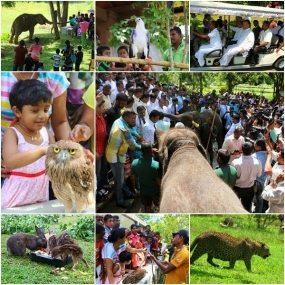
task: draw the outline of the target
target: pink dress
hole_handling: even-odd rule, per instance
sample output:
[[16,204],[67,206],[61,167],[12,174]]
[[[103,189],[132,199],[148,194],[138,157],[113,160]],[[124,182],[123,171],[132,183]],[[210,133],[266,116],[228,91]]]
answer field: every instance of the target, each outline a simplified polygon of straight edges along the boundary
[[[1,189],[1,208],[8,208],[23,205],[32,204],[40,202],[48,201],[49,195],[48,187],[49,181],[48,177],[45,173],[45,160],[46,156],[44,156],[39,159],[33,163],[23,167],[13,170],[10,178],[6,178],[3,185]],[[43,138],[43,141],[41,145],[34,145],[26,142],[23,136],[16,128],[12,127],[16,133],[18,138],[18,148],[19,152],[23,152],[37,148],[40,146],[49,146],[49,138],[48,133],[46,128],[44,127],[39,131]]]
[[[118,284],[122,279],[122,275],[120,276],[112,277],[114,278],[114,282],[116,282],[113,284]],[[121,271],[121,267],[120,263],[115,263],[119,265],[119,269],[117,270],[115,274],[119,274]],[[105,284],[110,284],[109,281],[108,276],[105,281]]]

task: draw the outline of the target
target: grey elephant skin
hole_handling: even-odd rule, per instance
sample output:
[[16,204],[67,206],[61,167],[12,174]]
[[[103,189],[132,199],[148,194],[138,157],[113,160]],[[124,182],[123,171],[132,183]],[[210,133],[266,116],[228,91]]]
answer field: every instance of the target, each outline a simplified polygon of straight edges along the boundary
[[14,44],[18,44],[18,38],[21,33],[25,31],[29,31],[29,42],[32,42],[34,33],[34,26],[38,24],[43,25],[47,23],[49,24],[53,24],[54,23],[48,20],[41,14],[28,14],[24,13],[26,14],[22,14],[15,19],[12,25],[10,35],[9,43],[12,43],[14,37]]
[[163,174],[161,185],[161,190],[160,213],[247,213],[233,190],[218,177],[216,175],[206,160],[206,153],[197,136],[194,132],[187,128],[183,129],[171,129],[165,132],[157,129],[156,134],[159,141],[159,157],[162,164]]
[[[176,122],[182,122],[186,127],[191,128],[193,127],[192,121],[199,124],[200,127],[204,122],[207,122],[208,118],[212,116],[214,116],[214,112],[210,110],[207,110],[202,113],[199,113],[195,111],[187,112],[184,113],[179,115],[175,115],[166,113],[164,113],[164,116],[167,117]],[[216,138],[218,145],[218,149],[222,148],[223,140],[223,128],[222,121],[219,115],[216,112],[214,124],[217,127],[218,131],[217,138]]]

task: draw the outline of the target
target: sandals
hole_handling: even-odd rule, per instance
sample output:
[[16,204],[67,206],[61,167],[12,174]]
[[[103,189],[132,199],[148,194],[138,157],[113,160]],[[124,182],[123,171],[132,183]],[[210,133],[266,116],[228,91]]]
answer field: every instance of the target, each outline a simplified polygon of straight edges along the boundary
[[97,193],[99,196],[107,196],[109,192],[109,191],[106,190],[102,188],[103,189],[98,190]]

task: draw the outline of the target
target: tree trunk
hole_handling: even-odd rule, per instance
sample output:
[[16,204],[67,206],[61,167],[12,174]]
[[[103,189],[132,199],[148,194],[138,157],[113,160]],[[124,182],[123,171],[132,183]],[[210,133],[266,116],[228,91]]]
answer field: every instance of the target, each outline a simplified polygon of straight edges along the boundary
[[183,51],[183,56],[182,63],[185,63],[186,61],[187,54],[189,50],[189,35],[188,26],[189,28],[188,22],[189,24],[188,16],[189,12],[187,8],[187,3],[189,2],[184,1],[183,4],[184,15],[185,21],[184,20],[185,30],[185,49]]
[[[168,5],[167,1],[165,4],[166,14],[167,15],[166,28],[168,41],[170,44],[171,45],[170,32],[170,26],[169,19],[167,11],[168,8],[167,3]],[[169,48],[169,53],[170,69],[168,70],[173,71],[174,71],[174,64],[172,50],[172,46],[171,46]]]
[[65,26],[67,25],[68,17],[68,11],[69,1],[63,1],[62,8],[63,6],[62,19],[62,25]]
[[199,74],[199,82],[200,90],[200,94],[203,94],[203,74],[201,71]]
[[[56,1],[57,9],[57,18],[59,23],[60,21],[60,23],[62,22],[62,18],[61,11],[60,2],[58,1]],[[61,28],[62,26],[62,24],[61,24]]]
[[57,11],[54,10],[53,2],[51,1],[49,1],[50,10],[52,19],[53,25],[55,36],[55,40],[59,40],[60,38],[60,36],[57,24],[57,15],[56,17]]

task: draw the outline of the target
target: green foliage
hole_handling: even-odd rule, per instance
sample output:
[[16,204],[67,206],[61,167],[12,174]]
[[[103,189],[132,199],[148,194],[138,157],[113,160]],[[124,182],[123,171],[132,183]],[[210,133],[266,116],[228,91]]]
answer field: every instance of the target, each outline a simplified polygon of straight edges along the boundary
[[16,2],[12,1],[2,1],[1,4],[2,7],[9,8],[14,8],[16,6]]
[[87,241],[93,241],[94,239],[94,219],[93,215],[85,215],[81,217],[80,217],[78,221],[74,223],[65,223],[60,225],[60,230],[63,231],[68,231],[70,234],[72,238],[78,238]]
[[174,232],[183,229],[189,230],[189,215],[187,214],[173,214],[155,215],[137,214],[138,217],[143,220],[148,224],[150,225],[152,230],[160,232],[161,237],[162,241],[170,245],[170,244],[172,237],[172,232]]
[[[238,260],[233,270],[226,270],[221,267],[228,266],[229,262],[214,259],[215,263],[220,264],[220,268],[216,268],[207,263],[207,255],[201,256],[190,269],[191,274],[190,279],[192,284],[284,284],[284,234],[279,232],[280,222],[276,218],[267,228],[257,228],[256,217],[253,215],[191,215],[190,223],[191,235],[191,242],[193,242],[194,238],[203,232],[212,231],[227,233],[235,237],[240,238],[247,237],[264,243],[269,247],[271,255],[267,259],[263,259],[258,256],[252,256],[252,269],[253,273],[248,273],[243,261]],[[231,217],[236,227],[221,227],[220,225],[225,219]],[[271,215],[260,215],[262,220]]]
[[1,36],[1,41],[5,41],[9,40],[10,35],[8,34],[10,33],[2,33]]
[[[148,1],[148,7],[143,9],[141,18],[145,24],[145,28],[149,30],[151,37],[151,43],[155,44],[158,49],[163,52],[170,47],[170,43],[168,42],[166,24],[168,18],[170,22],[174,22],[174,17],[171,10],[165,7],[165,1]],[[134,21],[137,17],[132,15],[129,19],[125,19],[117,23],[110,27],[110,32],[113,34],[109,40],[109,45],[113,47],[120,45],[123,43],[129,43],[129,39],[133,28],[129,26],[130,22]],[[146,1],[138,1],[134,3],[133,2],[132,7],[135,8],[146,4]],[[184,24],[182,16],[180,19],[176,19],[176,25]]]
[[48,225],[51,224],[58,223],[59,217],[60,215],[56,214],[42,215],[7,215],[3,214],[1,217],[1,233],[4,234],[12,234],[18,232],[24,232],[26,233],[35,234],[35,225],[42,228],[47,232],[48,230]]

